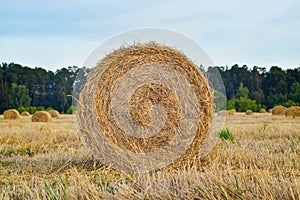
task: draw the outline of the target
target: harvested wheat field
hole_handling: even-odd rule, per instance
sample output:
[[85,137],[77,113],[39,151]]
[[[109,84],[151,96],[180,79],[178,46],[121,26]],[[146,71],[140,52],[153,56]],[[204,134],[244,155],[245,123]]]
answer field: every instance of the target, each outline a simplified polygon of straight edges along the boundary
[[108,167],[104,167],[91,156],[77,136],[72,115],[63,115],[54,122],[44,123],[32,123],[30,118],[22,118],[16,121],[4,120],[1,114],[0,119],[0,199],[147,199],[300,199],[300,118],[289,118],[282,116],[275,116],[269,113],[264,114],[258,113],[248,116],[243,113],[235,113],[235,115],[227,117],[226,126],[234,136],[234,143],[220,139],[215,159],[208,162],[201,170],[189,169],[159,172],[151,175],[144,174],[139,176],[114,171]]

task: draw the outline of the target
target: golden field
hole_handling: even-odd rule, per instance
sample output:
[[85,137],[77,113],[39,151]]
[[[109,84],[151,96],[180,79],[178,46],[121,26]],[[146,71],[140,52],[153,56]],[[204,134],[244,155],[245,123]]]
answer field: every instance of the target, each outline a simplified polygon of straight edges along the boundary
[[63,115],[58,119],[54,119],[49,123],[32,123],[30,117],[23,117],[17,120],[5,120],[0,115],[0,199],[146,199],[264,199],[300,199],[300,118],[287,118],[283,116],[273,116],[268,113],[262,114],[258,113],[248,116],[243,113],[237,113],[226,118],[226,126],[232,133],[235,139],[235,144],[220,140],[214,160],[208,162],[201,170],[191,169],[180,170],[169,172],[158,172],[153,175],[145,174],[138,176],[133,176],[116,172],[109,168],[103,166],[92,157],[80,140],[76,132],[72,115]]

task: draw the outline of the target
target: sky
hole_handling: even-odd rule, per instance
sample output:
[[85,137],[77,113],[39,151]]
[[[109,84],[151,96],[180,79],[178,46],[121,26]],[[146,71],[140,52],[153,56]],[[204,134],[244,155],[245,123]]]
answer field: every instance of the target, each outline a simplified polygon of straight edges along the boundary
[[290,68],[300,67],[300,0],[275,1],[271,0],[260,1],[256,0],[251,1],[231,0],[227,1],[215,0],[206,1],[176,0],[132,0],[128,1],[116,0],[105,1],[99,0],[66,0],[62,1],[56,0],[10,0],[0,2],[0,62],[13,62],[32,67],[41,67],[54,71],[63,67],[75,65],[81,67],[93,50],[112,37],[126,31],[147,27],[153,27],[172,30],[176,31],[192,39],[205,50],[215,65],[230,66],[236,63],[240,65],[246,64],[250,67],[255,65],[268,68],[274,65],[279,66],[285,69]]

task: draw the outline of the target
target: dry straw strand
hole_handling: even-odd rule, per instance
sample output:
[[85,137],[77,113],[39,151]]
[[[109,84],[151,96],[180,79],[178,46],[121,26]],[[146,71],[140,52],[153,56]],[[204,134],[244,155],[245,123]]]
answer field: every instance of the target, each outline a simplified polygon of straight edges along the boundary
[[285,115],[285,113],[287,109],[286,107],[282,106],[275,106],[272,110],[272,115]]
[[4,110],[3,116],[4,114],[4,119],[18,119],[20,118],[20,114],[19,114],[18,110],[14,109],[10,109],[5,111]]
[[50,113],[49,113],[45,111],[36,111],[32,116],[32,122],[50,122],[52,121],[52,117],[51,117]]
[[300,107],[298,106],[293,106],[289,108],[288,108],[285,113],[285,116],[290,117],[300,117]]
[[60,113],[56,110],[50,110],[47,112],[49,112],[52,118],[59,118],[60,117]]
[[[81,129],[85,135],[84,140],[91,142],[98,139],[90,133],[100,133],[110,140],[110,142],[125,150],[134,153],[147,153],[155,151],[171,141],[177,131],[181,119],[180,108],[178,103],[172,92],[162,85],[152,84],[145,85],[136,90],[129,104],[131,116],[136,124],[147,126],[149,122],[149,111],[152,105],[156,104],[160,104],[165,107],[167,114],[166,122],[162,130],[155,135],[147,138],[137,138],[122,131],[117,125],[111,112],[111,104],[112,92],[117,82],[125,73],[134,68],[144,65],[158,64],[167,66],[179,72],[188,82],[195,93],[201,114],[197,120],[199,124],[196,135],[188,148],[170,167],[182,167],[194,161],[199,155],[202,142],[210,130],[213,113],[213,93],[209,86],[208,81],[198,67],[181,52],[170,47],[153,42],[143,44],[136,44],[126,47],[122,47],[112,52],[102,59],[89,75],[86,83],[79,96],[80,105],[96,105],[92,109],[87,106],[79,106],[78,111],[78,116]],[[101,151],[100,146],[90,146],[93,152],[97,152]],[[88,121],[93,121],[93,123],[85,123]],[[95,118],[92,117],[95,112]],[[95,97],[91,101],[91,97]]]

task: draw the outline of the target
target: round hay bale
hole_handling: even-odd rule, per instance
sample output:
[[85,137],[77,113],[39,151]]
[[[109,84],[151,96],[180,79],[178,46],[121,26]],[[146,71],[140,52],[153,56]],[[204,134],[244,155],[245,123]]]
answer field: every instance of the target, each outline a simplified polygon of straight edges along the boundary
[[105,164],[124,171],[155,171],[160,169],[186,167],[201,159],[202,144],[211,131],[213,112],[213,93],[203,72],[181,52],[173,48],[153,42],[143,44],[136,44],[115,50],[105,56],[89,74],[86,83],[80,93],[78,108],[76,113],[82,138],[96,157]]
[[5,111],[4,110],[3,116],[4,114],[4,119],[18,119],[20,118],[20,114],[19,114],[18,110],[14,109],[10,109]]
[[300,107],[298,106],[293,106],[289,108],[288,108],[285,113],[285,116],[290,117],[300,117]]
[[235,114],[236,113],[235,109],[230,109],[232,110],[222,110],[218,112],[218,116],[231,116]]
[[30,116],[30,113],[26,111],[24,111],[21,113],[22,114],[20,115],[25,117]]
[[230,109],[232,110],[227,110],[226,113],[226,115],[231,116],[235,114],[236,112],[236,110],[234,109]]
[[253,111],[251,110],[247,110],[245,114],[248,115],[253,115]]
[[266,110],[264,109],[260,109],[259,113],[266,113]]
[[51,122],[52,120],[52,118],[49,112],[43,111],[36,111],[32,116],[32,122]]
[[286,107],[282,106],[275,106],[272,110],[272,115],[285,115],[285,113],[287,109]]
[[272,113],[272,109],[268,109],[268,113]]
[[59,118],[60,117],[60,113],[56,110],[50,110],[47,112],[49,112],[52,118]]

